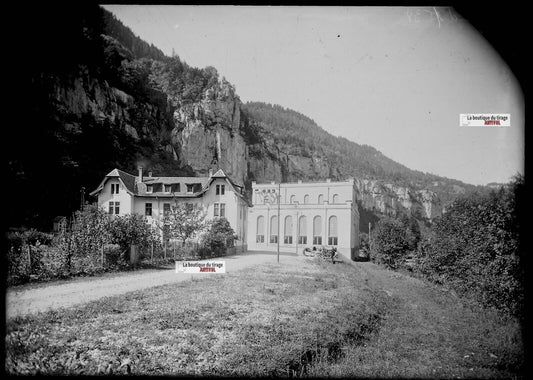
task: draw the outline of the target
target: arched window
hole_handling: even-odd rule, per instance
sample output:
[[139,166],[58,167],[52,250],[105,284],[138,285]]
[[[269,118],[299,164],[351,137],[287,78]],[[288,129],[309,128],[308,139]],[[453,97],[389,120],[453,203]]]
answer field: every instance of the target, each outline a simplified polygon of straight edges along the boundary
[[284,226],[284,244],[292,244],[293,240],[293,235],[292,237],[293,231],[293,225],[292,216],[286,216]]
[[301,216],[299,220],[299,225],[298,240],[298,244],[307,244],[307,220],[306,216]]
[[338,194],[334,194],[332,200],[333,203],[336,204],[334,203],[339,203],[339,196]]
[[329,219],[328,228],[328,245],[338,245],[338,236],[337,221],[337,217],[332,215]]
[[291,195],[290,198],[290,203],[293,204],[295,200],[295,195]]
[[273,216],[271,217],[270,226],[270,243],[277,243],[278,241],[278,220],[277,216]]
[[313,245],[322,245],[322,221],[320,216],[315,216],[313,220]]
[[323,204],[323,196],[321,193],[318,197],[318,204]]
[[304,197],[304,204],[308,204],[309,202],[309,196],[307,193]]
[[257,222],[256,243],[264,243],[265,241],[264,231],[265,227],[265,220],[264,216],[258,216],[257,221]]

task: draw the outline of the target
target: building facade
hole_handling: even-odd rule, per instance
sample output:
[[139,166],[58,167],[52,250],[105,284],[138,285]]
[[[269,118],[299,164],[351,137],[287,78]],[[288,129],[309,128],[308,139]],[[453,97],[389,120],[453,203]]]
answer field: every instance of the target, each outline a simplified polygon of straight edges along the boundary
[[150,172],[146,177],[140,167],[137,176],[115,169],[106,175],[96,190],[90,193],[98,198],[98,205],[111,215],[125,215],[134,213],[145,216],[148,223],[161,225],[165,212],[176,202],[190,203],[202,209],[206,214],[207,219],[226,218],[237,235],[235,246],[242,251],[277,251],[279,242],[280,252],[290,252],[301,253],[303,249],[322,246],[335,246],[340,254],[350,259],[355,258],[359,248],[359,217],[354,180],[335,182],[328,181],[318,182],[277,183],[259,184],[252,182],[252,203],[246,199],[243,187],[236,185],[221,169],[207,177],[154,177]]
[[357,253],[359,246],[359,215],[357,207],[354,179],[341,182],[318,182],[276,183],[262,184],[252,183],[252,206],[248,211],[248,250],[258,250],[277,251],[279,242],[280,252],[296,252],[301,253],[304,248],[316,246],[336,246],[339,253],[352,260]]
[[162,221],[165,211],[169,210],[175,202],[182,202],[194,204],[206,213],[206,219],[226,218],[237,235],[236,246],[246,250],[247,214],[249,204],[244,195],[244,188],[235,184],[221,169],[207,177],[155,177],[150,173],[144,177],[143,169],[140,168],[137,176],[115,169],[106,175],[96,190],[89,194],[98,197],[98,205],[111,215],[125,215],[134,213],[145,216],[148,222],[153,225]]

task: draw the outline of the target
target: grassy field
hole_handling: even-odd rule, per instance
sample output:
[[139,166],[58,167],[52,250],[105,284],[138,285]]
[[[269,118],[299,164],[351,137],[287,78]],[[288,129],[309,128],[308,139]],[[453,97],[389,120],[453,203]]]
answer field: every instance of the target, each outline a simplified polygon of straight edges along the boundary
[[345,264],[318,263],[302,259],[291,265],[266,264],[244,271],[218,276],[193,277],[188,281],[104,299],[80,307],[9,320],[6,326],[6,372],[12,374],[104,374],[274,376],[333,376],[453,378],[521,378],[523,355],[519,323],[488,310],[484,310],[453,295],[415,279],[382,269],[371,263],[358,263],[355,267]]

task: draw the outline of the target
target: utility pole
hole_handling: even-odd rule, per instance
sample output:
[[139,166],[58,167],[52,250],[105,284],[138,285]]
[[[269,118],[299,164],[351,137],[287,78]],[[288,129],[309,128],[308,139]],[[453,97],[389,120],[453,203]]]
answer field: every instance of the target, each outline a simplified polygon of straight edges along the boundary
[[[264,203],[269,205],[268,209],[270,210],[270,205],[274,204],[274,198],[277,202],[277,261],[279,264],[280,242],[280,215],[281,187],[281,183],[278,183],[278,192],[277,195],[275,189],[268,189],[268,195],[260,195],[262,198]],[[269,230],[271,235],[273,233]],[[274,190],[271,193],[270,190]],[[269,221],[269,226],[271,226]]]
[[279,264],[280,245],[280,202],[281,198],[280,187],[281,183],[279,181],[278,186],[278,193],[277,197],[278,209],[278,215],[277,219],[278,224],[277,228],[278,232],[277,247],[277,261]]
[[368,232],[369,246],[370,248],[371,240],[371,222],[369,222]]
[[296,239],[295,243],[296,249],[296,254],[298,254],[298,248],[299,240],[298,242],[299,236],[299,213],[297,210],[296,215]]

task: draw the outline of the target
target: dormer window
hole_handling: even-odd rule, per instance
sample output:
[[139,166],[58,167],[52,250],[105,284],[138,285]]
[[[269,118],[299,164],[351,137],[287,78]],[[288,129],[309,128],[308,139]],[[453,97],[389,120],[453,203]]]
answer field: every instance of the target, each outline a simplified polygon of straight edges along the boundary
[[225,193],[225,185],[219,185],[221,184],[217,185],[216,186],[216,195],[224,195]]
[[118,194],[119,192],[119,185],[118,183],[116,184],[111,184],[111,194]]
[[186,184],[187,188],[187,193],[195,193],[201,191],[202,187],[201,183],[189,183],[191,184]]
[[166,193],[170,193],[171,191],[171,187],[173,187],[169,184],[165,184],[164,187],[164,192]]
[[147,189],[146,192],[149,193],[153,193],[153,185],[147,185]]

